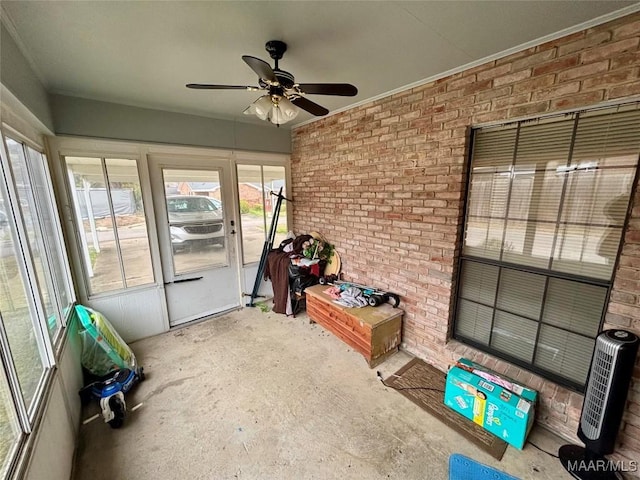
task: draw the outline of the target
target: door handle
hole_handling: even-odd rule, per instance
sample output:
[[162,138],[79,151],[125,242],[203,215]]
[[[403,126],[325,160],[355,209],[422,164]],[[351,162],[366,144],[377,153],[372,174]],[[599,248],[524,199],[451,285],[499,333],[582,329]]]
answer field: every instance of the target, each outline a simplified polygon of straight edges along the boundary
[[174,283],[181,283],[195,281],[199,280],[203,278],[202,276],[198,277],[188,278],[182,279],[178,279],[171,282],[165,282],[164,285],[168,285]]

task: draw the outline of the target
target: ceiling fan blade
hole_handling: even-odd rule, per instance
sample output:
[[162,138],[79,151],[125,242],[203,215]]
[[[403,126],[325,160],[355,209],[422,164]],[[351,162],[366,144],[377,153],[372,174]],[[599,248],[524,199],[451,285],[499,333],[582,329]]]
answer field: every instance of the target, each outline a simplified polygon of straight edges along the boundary
[[248,86],[228,85],[203,84],[198,84],[192,83],[186,85],[187,88],[196,89],[208,89],[213,90],[220,89],[239,90],[243,90],[254,91],[259,90],[259,87]]
[[356,87],[350,84],[342,83],[306,83],[297,85],[301,91],[308,94],[334,95],[343,96],[353,96],[357,95],[358,91]]
[[273,82],[277,82],[277,79],[270,65],[266,62],[258,58],[246,55],[241,57],[253,71],[258,75],[260,79],[267,80]]
[[322,116],[328,114],[329,110],[303,97],[291,98],[291,102],[300,108],[316,116]]

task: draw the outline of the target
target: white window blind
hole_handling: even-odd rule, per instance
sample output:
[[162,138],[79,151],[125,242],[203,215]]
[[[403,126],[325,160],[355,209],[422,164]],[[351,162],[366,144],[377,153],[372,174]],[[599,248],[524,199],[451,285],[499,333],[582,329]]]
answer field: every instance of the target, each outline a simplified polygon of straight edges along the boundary
[[640,107],[636,103],[620,106],[475,130],[474,137],[454,333],[456,337],[579,389],[584,386],[595,338],[599,330],[622,236],[640,155]]

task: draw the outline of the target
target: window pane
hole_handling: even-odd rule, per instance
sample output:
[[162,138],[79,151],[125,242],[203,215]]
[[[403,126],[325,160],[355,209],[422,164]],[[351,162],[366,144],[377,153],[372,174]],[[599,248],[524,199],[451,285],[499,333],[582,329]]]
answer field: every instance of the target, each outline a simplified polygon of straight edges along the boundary
[[173,253],[174,273],[179,275],[208,268],[229,265],[225,241],[223,204],[221,200],[221,186],[219,172],[214,170],[185,170],[163,169],[168,221]]
[[594,347],[595,340],[568,332],[552,327],[543,325],[541,328],[538,347],[534,364],[551,372],[556,373],[579,384],[585,384]]
[[528,172],[515,172],[511,194],[508,215],[510,219],[533,220],[557,222],[558,214],[564,181],[564,176],[557,173],[555,170],[540,170]]
[[500,128],[481,130],[476,133],[474,140],[474,156],[473,169],[474,173],[489,172],[508,171],[513,161],[515,151],[516,127],[513,125]]
[[540,314],[543,300],[546,277],[541,275],[534,274],[503,268],[501,272],[500,282],[496,306],[503,310],[520,315],[532,318],[537,320]]
[[608,225],[622,227],[624,223],[636,169],[620,168],[612,168],[610,169],[592,169],[578,170],[568,173],[567,186],[561,220],[570,223],[588,223],[603,226]]
[[[89,280],[91,295],[142,285],[154,283],[146,221],[136,161],[131,159],[109,159],[82,157],[66,157],[66,162],[69,173],[76,220],[82,223],[78,226],[84,260],[86,275]],[[106,188],[106,177],[109,181],[109,189]]]
[[90,294],[97,294],[124,288],[124,284],[119,264],[113,224],[110,211],[101,158],[67,157],[66,161],[72,183],[71,192],[74,202],[76,214],[76,221],[80,222],[78,228],[81,238],[87,276],[89,280]]
[[463,298],[488,305],[494,305],[498,278],[499,268],[495,266],[481,264],[481,263],[469,261],[463,261],[460,284],[460,294]]
[[556,226],[555,223],[539,222],[531,222],[510,220],[507,224],[507,228],[504,243],[502,260],[506,262],[543,268],[548,268],[549,262],[553,247],[553,240]]
[[[275,209],[277,201],[277,197],[270,194],[273,193],[277,194],[282,187],[282,196],[288,197],[285,185],[285,168],[280,166],[272,166],[264,165],[263,169],[265,200],[265,210],[267,218],[267,229],[271,224],[272,219],[275,213]],[[276,248],[286,237],[288,229],[287,222],[287,201],[282,200],[273,244]]]
[[262,188],[262,167],[258,165],[238,165],[237,168],[242,236],[243,252],[243,260],[244,264],[259,261],[267,234],[267,229],[264,208],[264,192]]
[[608,278],[607,273],[611,273],[616,259],[622,237],[623,228],[610,227],[603,230],[601,238],[599,237],[596,249],[596,254],[604,259],[604,262],[609,268],[602,272],[603,278]]
[[466,224],[463,252],[467,255],[475,256],[492,259],[499,259],[501,254],[501,250],[504,226],[504,219],[493,219],[469,217]]
[[637,104],[624,107],[614,107],[605,111],[586,113],[581,114],[578,124],[572,159],[573,164],[583,164],[596,163],[600,165],[615,165],[626,164],[632,166],[636,165],[640,148],[640,111]]
[[489,342],[493,309],[479,304],[462,299],[459,299],[456,327],[456,333],[484,344],[488,344]]
[[537,329],[537,322],[531,321],[515,315],[500,311],[496,311],[491,339],[491,346],[497,350],[501,351],[509,355],[523,360],[529,362],[532,360],[536,337]]
[[31,167],[30,171],[32,188],[39,206],[39,221],[44,236],[48,239],[45,243],[49,256],[49,264],[61,314],[65,315],[74,300],[74,296],[67,268],[67,260],[63,253],[65,247],[62,242],[59,218],[54,205],[54,197],[45,156],[27,146]]
[[543,317],[543,322],[589,336],[595,337],[598,331],[605,301],[607,292],[606,288],[560,279],[550,278]]
[[55,301],[55,295],[50,271],[45,253],[45,247],[40,228],[40,216],[34,195],[35,187],[31,182],[27,168],[27,161],[22,144],[7,137],[6,141],[15,184],[19,199],[20,208],[24,222],[37,278],[38,286],[41,296],[46,317],[47,328],[52,339],[61,326],[61,322]]
[[4,220],[0,225],[0,314],[5,327],[22,394],[28,409],[32,402],[39,382],[44,372],[44,361],[36,339],[39,332],[32,320],[32,314],[28,300],[26,285],[21,273],[17,247],[14,237],[14,226],[3,187],[0,191],[0,211]]
[[7,380],[3,370],[0,367],[0,476],[6,474],[9,459],[8,457],[13,447],[20,437],[21,432],[11,396]]
[[[242,231],[243,253],[243,263],[256,262],[260,259],[264,243],[267,238],[277,202],[277,194],[282,187],[282,195],[287,196],[285,185],[285,168],[280,166],[258,165],[238,165],[237,169]],[[286,237],[288,231],[287,218],[287,201],[282,201],[277,224],[275,237],[273,243],[275,249]]]
[[615,244],[615,238],[622,229],[567,224],[561,226],[558,232],[552,265],[552,270],[606,280],[611,278],[613,271],[613,263],[617,254],[619,243]]
[[529,170],[541,170],[545,169],[554,170],[559,166],[566,165],[568,158],[574,126],[574,119],[560,121],[554,120],[540,120],[540,124],[521,124],[517,147],[517,153],[515,161],[516,171]]
[[126,286],[131,287],[153,283],[154,281],[147,228],[139,178],[137,168],[137,161],[128,159],[107,159],[105,160],[112,204],[115,217],[118,239],[126,280]]
[[[535,171],[531,170],[514,172],[513,179],[513,190],[508,205],[508,217],[511,219],[525,219],[529,218],[532,200],[531,201],[534,185],[534,177]],[[506,198],[503,206],[506,208]]]
[[476,174],[472,177],[470,188],[468,214],[472,216],[477,216],[503,218],[506,214],[506,208],[509,191],[510,174],[508,173],[486,174]]

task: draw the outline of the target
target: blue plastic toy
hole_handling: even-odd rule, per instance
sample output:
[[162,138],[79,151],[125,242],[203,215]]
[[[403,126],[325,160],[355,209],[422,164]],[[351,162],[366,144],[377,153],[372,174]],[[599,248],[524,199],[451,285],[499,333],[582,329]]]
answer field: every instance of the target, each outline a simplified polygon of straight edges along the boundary
[[126,404],[124,395],[137,383],[145,378],[143,368],[138,365],[135,355],[129,347],[118,334],[110,323],[101,313],[81,305],[76,305],[75,309],[81,324],[79,334],[82,341],[82,366],[92,377],[98,378],[81,389],[79,393],[83,404],[94,398],[99,400],[103,418],[112,428],[119,428],[123,424],[126,413]]

